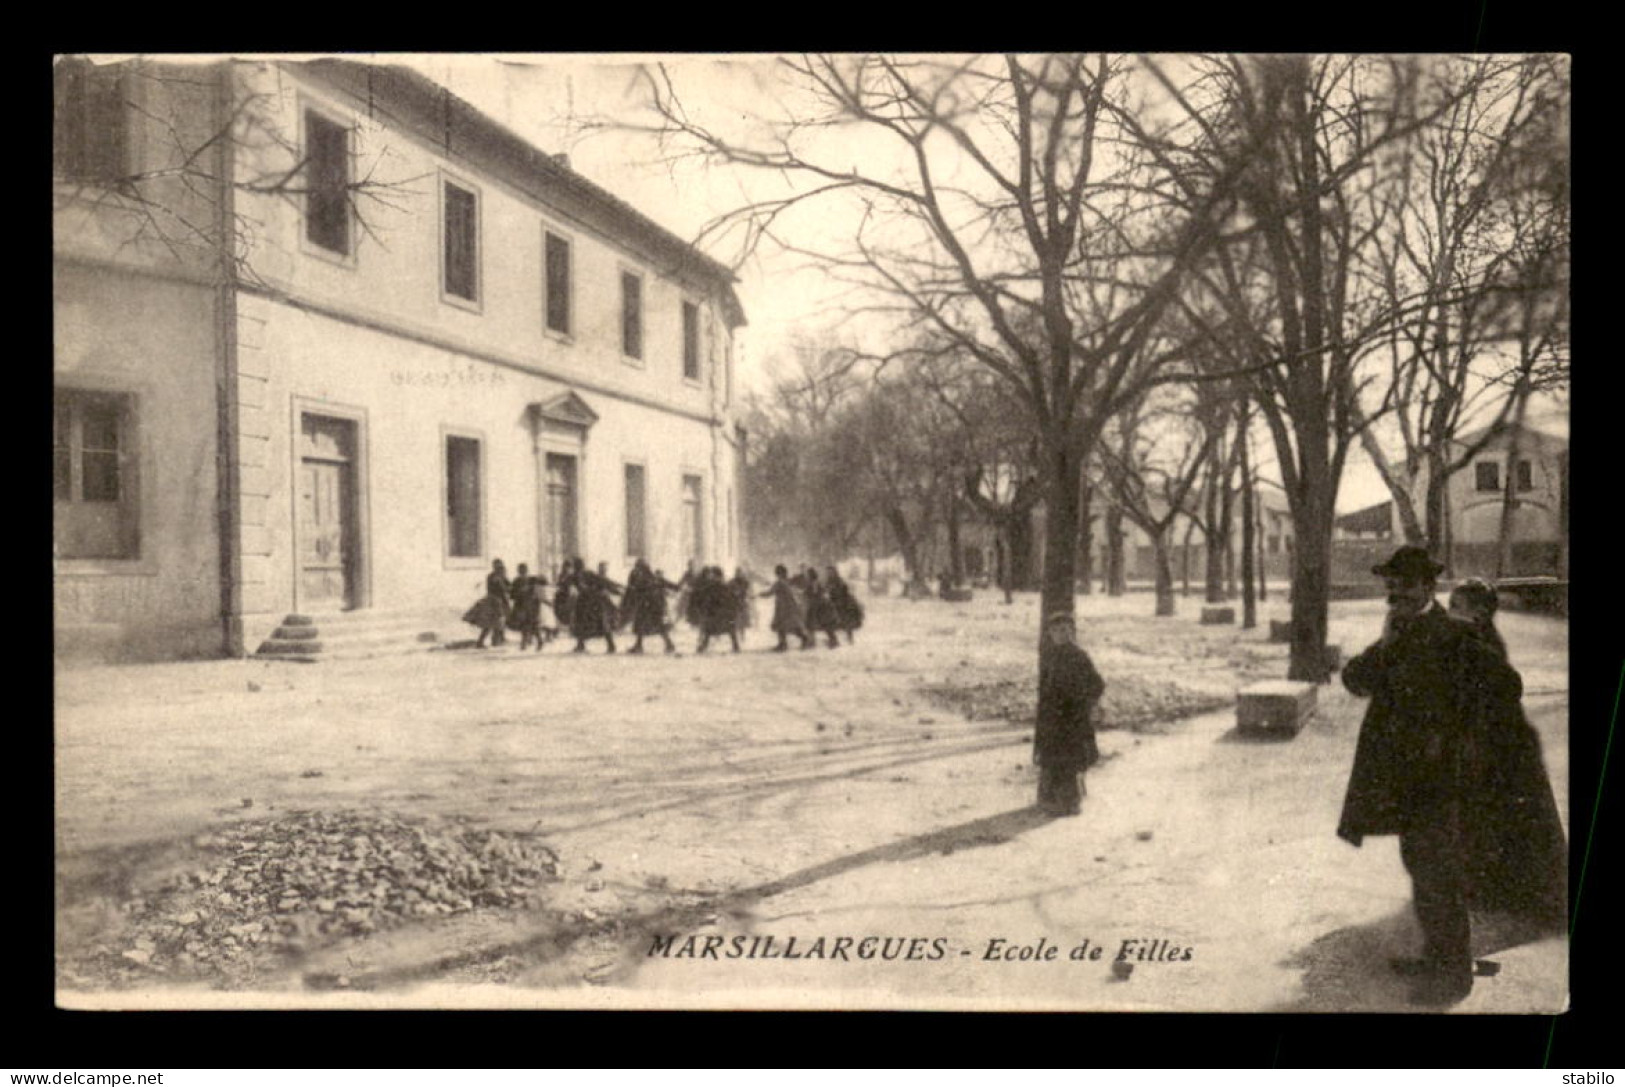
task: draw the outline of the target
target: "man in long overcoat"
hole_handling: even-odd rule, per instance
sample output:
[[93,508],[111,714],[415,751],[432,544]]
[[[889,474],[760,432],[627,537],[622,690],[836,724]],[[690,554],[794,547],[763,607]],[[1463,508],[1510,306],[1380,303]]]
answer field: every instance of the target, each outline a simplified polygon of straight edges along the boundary
[[1099,760],[1093,725],[1093,713],[1106,685],[1087,654],[1076,644],[1074,620],[1071,612],[1055,612],[1048,617],[1044,643],[1041,651],[1038,713],[1034,737],[1035,761],[1039,767],[1038,807],[1051,816],[1078,815],[1081,809],[1081,780],[1086,769]]
[[1451,619],[1433,598],[1440,567],[1423,548],[1406,546],[1372,571],[1386,582],[1389,608],[1380,639],[1345,665],[1342,678],[1350,693],[1372,699],[1364,715],[1337,834],[1357,847],[1367,835],[1398,835],[1401,858],[1412,881],[1414,906],[1424,939],[1421,959],[1395,961],[1395,969],[1416,978],[1411,1002],[1429,1005],[1453,1004],[1471,992],[1473,967],[1470,950],[1468,837],[1463,826],[1464,806],[1473,787],[1471,745],[1481,730],[1485,704],[1517,696],[1518,675],[1463,624]]

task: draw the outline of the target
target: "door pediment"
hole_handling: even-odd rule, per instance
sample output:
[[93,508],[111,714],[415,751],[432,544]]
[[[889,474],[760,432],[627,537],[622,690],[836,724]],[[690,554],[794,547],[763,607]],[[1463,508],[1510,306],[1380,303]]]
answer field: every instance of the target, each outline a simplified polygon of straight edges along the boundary
[[532,403],[529,409],[539,429],[565,429],[580,432],[584,435],[599,419],[598,415],[575,391],[567,391],[550,399]]

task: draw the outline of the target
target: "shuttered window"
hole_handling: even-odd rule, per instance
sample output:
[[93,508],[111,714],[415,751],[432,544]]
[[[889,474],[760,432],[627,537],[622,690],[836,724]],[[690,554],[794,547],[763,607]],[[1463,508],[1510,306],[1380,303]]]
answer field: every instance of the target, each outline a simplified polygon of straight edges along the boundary
[[307,193],[306,198],[306,236],[312,242],[337,254],[349,255],[351,245],[349,188],[350,184],[349,134],[346,128],[311,110],[306,110],[305,117]]

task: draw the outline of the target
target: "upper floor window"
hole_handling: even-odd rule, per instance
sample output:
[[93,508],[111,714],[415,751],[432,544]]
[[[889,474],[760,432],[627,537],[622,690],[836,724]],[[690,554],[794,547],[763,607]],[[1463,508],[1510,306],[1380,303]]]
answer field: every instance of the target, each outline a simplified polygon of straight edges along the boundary
[[643,283],[641,277],[631,272],[622,272],[621,279],[622,345],[623,355],[640,360],[643,356]]
[[305,112],[306,234],[308,240],[334,253],[348,256],[351,250],[350,165],[349,133],[347,128],[308,108]]
[[1534,487],[1533,480],[1532,461],[1520,459],[1517,464],[1516,486],[1518,491],[1531,491]]
[[1487,460],[1475,462],[1475,490],[1482,493],[1492,493],[1501,491],[1500,472],[1500,464],[1496,461]]
[[53,483],[55,544],[58,557],[131,559],[139,557],[139,516],[133,395],[96,391],[57,389],[55,394],[53,420]]
[[544,236],[545,292],[546,326],[549,330],[565,335],[571,335],[571,249],[569,240],[547,231]]
[[682,304],[682,329],[683,375],[686,380],[698,381],[700,376],[700,330],[699,307],[694,303],[685,300]]
[[476,193],[446,179],[443,183],[443,265],[443,289],[445,294],[476,303],[479,297],[479,254],[478,203]]
[[62,177],[85,181],[115,181],[128,175],[128,127],[126,66],[122,65],[96,65],[83,58],[70,58],[60,61],[54,69],[55,124],[54,143],[56,172]]

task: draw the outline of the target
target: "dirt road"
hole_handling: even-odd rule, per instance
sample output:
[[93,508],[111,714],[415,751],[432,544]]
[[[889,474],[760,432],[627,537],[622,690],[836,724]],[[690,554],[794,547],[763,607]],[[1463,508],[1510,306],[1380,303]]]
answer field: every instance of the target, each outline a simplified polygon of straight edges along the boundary
[[[474,910],[316,947],[259,974],[251,992],[204,975],[67,974],[64,1003],[127,1005],[138,998],[176,1006],[393,1002],[594,1006],[981,1007],[1361,1010],[1399,1006],[1405,992],[1382,963],[1414,948],[1407,883],[1391,838],[1354,850],[1332,836],[1362,704],[1334,685],[1320,690],[1321,715],[1290,744],[1237,743],[1230,711],[1105,733],[1082,818],[1047,822],[1031,815],[1030,728],[1013,702],[1030,695],[1036,598],[963,604],[875,600],[855,646],[773,655],[757,631],[743,654],[652,656],[439,652],[314,665],[229,662],[63,671],[57,677],[58,888],[63,962],[92,944],[119,956],[119,903],[193,862],[197,836],[298,810],[392,813],[538,838],[558,855],[560,874],[537,909]],[[1080,631],[1127,719],[1225,701],[1243,677],[1283,674],[1284,647],[1264,645],[1262,632],[1197,626],[1193,598],[1174,619],[1152,619],[1149,597],[1080,598]],[[1501,620],[1566,811],[1567,626],[1512,614]],[[1488,919],[1474,945],[1501,964],[1459,1011],[1556,1011],[1566,994],[1566,942],[1523,942]],[[1376,604],[1334,604],[1333,637],[1352,653],[1376,633]],[[1127,939],[1134,968],[1125,978],[1111,966]]]

